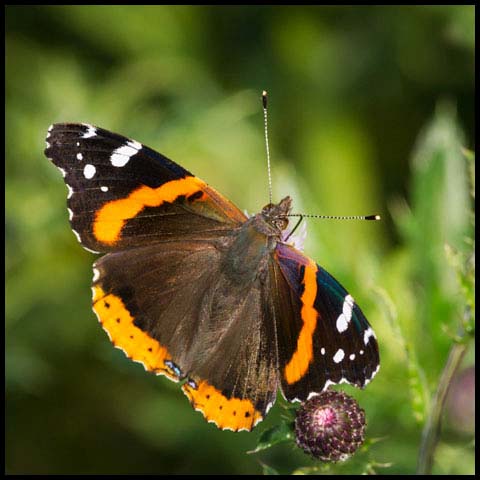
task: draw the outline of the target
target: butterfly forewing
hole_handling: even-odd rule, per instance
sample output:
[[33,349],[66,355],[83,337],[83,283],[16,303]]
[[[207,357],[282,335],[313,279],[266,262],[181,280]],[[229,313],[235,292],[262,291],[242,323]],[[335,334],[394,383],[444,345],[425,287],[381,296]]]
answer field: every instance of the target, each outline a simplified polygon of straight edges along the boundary
[[135,141],[92,125],[68,124],[54,124],[49,131],[45,153],[61,171],[69,191],[67,201],[72,229],[84,247],[95,252],[115,251],[174,238],[203,235],[216,236],[245,220],[245,216],[229,201],[198,178],[166,157]]
[[365,386],[378,371],[379,363],[378,345],[373,331],[362,312],[350,294],[330,275],[314,262],[292,247],[279,243],[276,248],[274,255],[277,266],[275,277],[275,316],[277,324],[280,375],[283,393],[288,400],[305,400],[313,394],[321,392],[331,384],[347,382],[360,387]]

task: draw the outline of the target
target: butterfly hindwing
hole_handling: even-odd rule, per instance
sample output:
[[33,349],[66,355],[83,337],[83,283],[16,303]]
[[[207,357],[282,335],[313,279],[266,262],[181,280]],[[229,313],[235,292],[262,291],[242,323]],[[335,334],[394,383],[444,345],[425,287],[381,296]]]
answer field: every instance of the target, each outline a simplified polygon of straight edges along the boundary
[[273,256],[277,265],[275,276],[275,299],[279,355],[279,372],[283,392],[288,400],[306,400],[308,396],[322,391],[331,384],[347,382],[363,388],[378,371],[379,363],[378,345],[373,331],[365,317],[351,295],[330,275],[314,262],[289,245],[278,243]]
[[[270,290],[264,282],[256,281],[247,288],[232,284],[227,276],[220,274],[220,281],[207,298],[211,308],[208,321],[211,323],[199,337],[199,346],[210,345],[205,361],[198,366],[190,376],[197,386],[204,385],[204,391],[200,388],[193,389],[188,381],[183,388],[195,408],[203,413],[207,420],[212,421],[220,427],[235,430],[251,430],[266,414],[275,401],[278,383],[277,360],[272,308],[268,299]],[[207,384],[215,386],[217,392],[222,392],[222,396],[214,395],[205,388]]]
[[195,409],[201,411],[207,420],[213,422],[222,429],[251,430],[264,416],[274,401],[277,387],[276,355],[271,307],[265,300],[268,286],[261,282],[245,285],[234,284],[222,268],[222,249],[213,242],[191,241],[172,241],[161,245],[145,246],[120,252],[108,253],[94,264],[93,308],[115,346],[122,349],[129,358],[142,363],[147,370],[164,375],[175,381],[184,380],[183,389]]
[[49,130],[45,153],[61,171],[69,191],[67,201],[72,228],[83,247],[96,252],[115,251],[188,235],[195,236],[199,234],[215,236],[225,230],[243,222],[246,218],[233,204],[197,177],[164,156],[133,140],[91,125],[66,123],[53,125]]

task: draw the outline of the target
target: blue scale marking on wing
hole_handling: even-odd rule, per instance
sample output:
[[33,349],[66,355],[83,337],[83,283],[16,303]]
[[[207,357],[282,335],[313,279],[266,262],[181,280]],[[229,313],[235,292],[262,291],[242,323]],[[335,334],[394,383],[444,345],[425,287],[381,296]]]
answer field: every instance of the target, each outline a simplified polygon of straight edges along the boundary
[[[343,304],[348,292],[330,274],[317,264],[318,271],[316,276],[318,288],[323,290],[337,301],[339,310],[338,315],[342,313]],[[282,269],[283,273],[289,277],[289,284],[299,298],[302,296],[304,287],[302,282],[304,269],[304,266],[292,259],[285,257],[281,259],[286,268]],[[369,326],[363,316],[359,316],[357,312],[359,308],[355,302],[352,312],[352,319],[357,331],[362,334]]]
[[161,154],[142,144],[142,149],[146,155],[147,155],[151,158],[156,161],[160,161],[163,166],[167,166],[167,168],[179,177],[189,176],[193,175],[185,169]]

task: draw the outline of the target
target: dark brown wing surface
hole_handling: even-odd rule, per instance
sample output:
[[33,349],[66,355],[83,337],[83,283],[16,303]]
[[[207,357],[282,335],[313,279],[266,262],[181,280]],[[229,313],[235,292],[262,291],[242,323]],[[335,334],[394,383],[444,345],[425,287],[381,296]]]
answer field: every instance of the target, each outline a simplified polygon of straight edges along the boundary
[[219,428],[235,430],[250,430],[262,419],[275,398],[277,386],[277,373],[275,344],[271,308],[264,300],[268,293],[268,285],[259,281],[246,286],[233,285],[221,268],[222,252],[211,242],[189,241],[185,242],[167,242],[159,246],[148,246],[106,255],[98,260],[94,266],[94,310],[115,346],[122,349],[133,360],[141,362],[147,370],[164,375],[175,381],[186,379],[183,389],[195,408],[203,413],[207,420],[216,423]]

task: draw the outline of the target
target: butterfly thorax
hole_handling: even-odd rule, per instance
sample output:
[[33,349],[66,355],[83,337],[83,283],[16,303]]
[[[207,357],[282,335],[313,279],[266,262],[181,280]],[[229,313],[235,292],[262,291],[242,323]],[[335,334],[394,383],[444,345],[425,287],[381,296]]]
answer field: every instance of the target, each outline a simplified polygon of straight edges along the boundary
[[262,278],[266,275],[271,253],[282,239],[282,233],[288,225],[288,220],[285,216],[291,209],[291,197],[286,197],[277,204],[267,204],[260,213],[250,218],[236,231],[224,257],[223,270],[236,284],[247,286],[258,277]]

